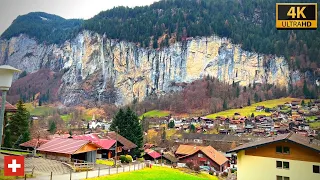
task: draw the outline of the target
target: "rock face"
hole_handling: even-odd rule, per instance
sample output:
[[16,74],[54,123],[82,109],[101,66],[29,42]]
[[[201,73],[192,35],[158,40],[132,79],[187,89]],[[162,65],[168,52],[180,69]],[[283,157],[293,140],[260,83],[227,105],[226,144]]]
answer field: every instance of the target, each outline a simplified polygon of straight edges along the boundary
[[210,75],[228,83],[237,83],[244,85],[255,83],[267,83],[285,86],[289,83],[290,75],[288,66],[283,58],[252,53],[243,50],[237,45],[231,44],[228,39],[216,37],[191,38],[184,42],[174,44],[169,47],[159,50],[139,48],[133,43],[108,39],[107,37],[88,31],[82,31],[76,38],[61,45],[51,44],[40,44],[24,35],[0,41],[0,64],[8,64],[28,72],[34,72],[42,68],[48,68],[54,71],[64,71],[59,92],[60,100],[66,105],[72,105],[80,103],[86,100],[113,103],[120,105],[128,104],[133,101],[140,101],[152,93],[160,94],[179,89],[174,83],[181,82],[191,82],[204,76]]

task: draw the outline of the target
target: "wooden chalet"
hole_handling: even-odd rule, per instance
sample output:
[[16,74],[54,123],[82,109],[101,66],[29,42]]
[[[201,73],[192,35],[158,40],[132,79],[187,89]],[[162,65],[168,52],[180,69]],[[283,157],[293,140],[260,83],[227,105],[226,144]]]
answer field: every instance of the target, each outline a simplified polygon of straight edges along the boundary
[[51,140],[43,139],[32,139],[19,145],[22,149],[27,150],[34,150],[34,149],[39,147],[44,144],[50,141]]
[[65,162],[74,162],[74,160],[78,160],[96,163],[96,158],[97,150],[102,147],[97,144],[87,140],[81,140],[70,138],[55,138],[42,145],[37,149],[39,153],[44,155],[45,158],[57,160]]
[[196,165],[213,167],[216,171],[220,171],[221,172],[225,170],[228,166],[228,159],[221,153],[215,150],[213,147],[209,146],[205,146],[185,145],[180,145],[175,153],[178,158],[179,162],[179,163],[183,163],[192,162]]

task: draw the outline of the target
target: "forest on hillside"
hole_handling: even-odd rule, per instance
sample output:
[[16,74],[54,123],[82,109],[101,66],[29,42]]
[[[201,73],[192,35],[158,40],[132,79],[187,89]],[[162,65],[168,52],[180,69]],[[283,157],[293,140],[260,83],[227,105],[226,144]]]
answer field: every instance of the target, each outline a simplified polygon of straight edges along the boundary
[[303,88],[293,87],[279,87],[269,84],[249,84],[249,86],[239,86],[236,82],[230,85],[220,81],[213,77],[208,76],[190,83],[172,84],[175,86],[179,86],[183,87],[183,91],[169,93],[161,96],[152,95],[148,97],[143,101],[139,103],[137,102],[131,105],[132,108],[136,110],[139,114],[143,114],[145,112],[156,109],[161,110],[168,110],[177,113],[199,113],[204,115],[214,113],[228,109],[245,107],[258,102],[290,96],[297,97],[316,98],[316,95],[320,89],[314,89],[307,86],[306,82],[304,82]]
[[[162,0],[149,6],[145,6],[132,8],[124,7],[116,7],[110,10],[104,11],[88,20],[66,20],[60,17],[43,13],[30,13],[24,16],[19,16],[5,32],[0,37],[8,39],[21,33],[25,33],[32,37],[37,38],[40,42],[53,43],[60,43],[72,38],[82,30],[90,30],[101,34],[105,34],[109,38],[135,42],[138,46],[158,49],[169,45],[176,42],[184,41],[189,37],[218,35],[222,37],[228,37],[236,44],[241,44],[243,49],[250,51],[267,54],[274,54],[280,56],[284,56],[293,70],[298,69],[303,72],[309,70],[315,71],[320,65],[320,30],[308,30],[280,31],[275,28],[275,6],[278,0]],[[302,2],[297,0],[283,0],[280,2]],[[303,2],[315,2],[311,0],[305,0]],[[40,16],[49,20],[38,17]]]

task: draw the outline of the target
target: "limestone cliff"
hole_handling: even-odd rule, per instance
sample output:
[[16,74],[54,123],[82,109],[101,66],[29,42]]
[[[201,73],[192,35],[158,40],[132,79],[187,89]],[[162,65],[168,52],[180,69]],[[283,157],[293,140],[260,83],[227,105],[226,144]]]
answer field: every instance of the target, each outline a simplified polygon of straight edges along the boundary
[[[179,90],[179,87],[173,86],[174,82],[191,82],[208,74],[228,83],[234,82],[244,86],[250,83],[269,83],[284,86],[288,84],[291,75],[286,61],[282,58],[243,51],[238,45],[231,44],[229,40],[215,36],[211,37],[191,38],[184,42],[174,44],[167,48],[159,50],[139,48],[133,43],[108,39],[107,37],[88,31],[82,31],[76,38],[61,45],[51,44],[40,44],[24,35],[0,41],[0,64],[8,64],[28,72],[34,72],[42,68],[48,68],[54,71],[64,71],[59,92],[60,100],[67,105],[79,104],[85,100],[115,103],[121,105],[129,103],[135,100],[141,101],[151,93],[164,93],[174,90]],[[299,75],[295,75],[295,79],[299,79]]]

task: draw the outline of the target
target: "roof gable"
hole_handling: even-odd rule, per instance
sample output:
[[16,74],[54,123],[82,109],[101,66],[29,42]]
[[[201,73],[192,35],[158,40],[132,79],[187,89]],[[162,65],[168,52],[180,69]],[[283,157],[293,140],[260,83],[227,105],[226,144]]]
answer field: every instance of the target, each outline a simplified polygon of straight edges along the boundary
[[199,152],[201,152],[205,154],[206,156],[219,165],[221,165],[228,161],[228,159],[221,153],[216,150],[211,146],[205,146],[207,147],[202,146],[186,145],[180,145],[177,150],[176,153],[176,154],[183,155],[185,155],[179,158],[179,159],[187,157]]
[[314,150],[320,152],[320,145],[315,143],[311,143],[309,138],[290,132],[292,133],[278,135],[278,136],[267,138],[260,140],[244,144],[235,148],[228,152],[227,153],[237,152],[243,150],[256,147],[263,146],[271,143],[283,141],[289,141]]
[[[13,105],[6,101],[5,106],[5,111],[8,112],[16,112],[17,110],[17,108]],[[2,97],[0,97],[0,102],[2,102]],[[0,103],[0,108],[1,110],[2,103]]]

